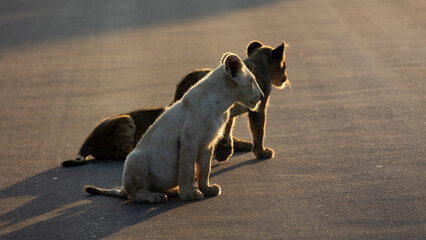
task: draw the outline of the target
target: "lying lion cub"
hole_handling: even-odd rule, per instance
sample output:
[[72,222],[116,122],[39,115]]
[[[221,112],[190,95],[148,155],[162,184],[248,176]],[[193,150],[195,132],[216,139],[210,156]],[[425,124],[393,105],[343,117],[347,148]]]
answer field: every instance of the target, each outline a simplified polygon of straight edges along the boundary
[[[264,95],[257,83],[254,76],[247,68],[238,56],[228,52],[222,58],[221,65],[208,74],[185,94],[182,99],[169,107],[144,134],[134,150],[127,156],[124,166],[122,181],[123,185],[121,190],[107,189],[102,189],[87,185],[84,190],[90,194],[98,194],[126,198],[136,202],[153,203],[167,202],[167,194],[178,193],[181,201],[202,199],[203,195],[210,196],[218,196],[221,192],[220,186],[214,184],[210,185],[209,180],[212,152],[217,141],[222,135],[223,130],[229,116],[229,110],[233,104],[237,102],[254,110]],[[195,178],[198,182],[198,190]]]
[[128,154],[130,153],[146,131],[165,110],[167,108],[159,107],[161,108],[144,109],[138,110],[128,113],[106,118],[99,123],[84,142],[79,151],[75,159],[67,160],[62,163],[62,166],[67,167],[77,166],[87,163],[87,158],[91,155],[97,159],[108,159],[125,160]]

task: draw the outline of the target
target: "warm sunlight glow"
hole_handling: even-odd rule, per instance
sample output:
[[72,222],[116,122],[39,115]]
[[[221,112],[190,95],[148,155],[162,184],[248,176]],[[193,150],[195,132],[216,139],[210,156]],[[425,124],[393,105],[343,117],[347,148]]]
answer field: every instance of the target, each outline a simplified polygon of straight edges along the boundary
[[47,221],[45,220],[50,219],[61,215],[65,213],[66,210],[76,207],[89,204],[92,202],[88,200],[82,200],[77,202],[69,204],[57,209],[47,213],[26,220],[21,222],[1,222],[0,225],[0,235],[4,235],[9,233],[14,232],[42,221]]

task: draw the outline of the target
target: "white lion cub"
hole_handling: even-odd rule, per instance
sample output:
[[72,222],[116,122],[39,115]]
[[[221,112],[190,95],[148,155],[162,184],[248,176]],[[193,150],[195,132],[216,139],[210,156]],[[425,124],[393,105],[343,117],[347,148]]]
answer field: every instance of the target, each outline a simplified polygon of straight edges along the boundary
[[136,202],[153,203],[167,202],[167,194],[179,194],[179,198],[183,201],[201,199],[205,196],[215,196],[220,195],[221,189],[219,185],[209,183],[209,178],[211,167],[212,150],[222,133],[224,125],[227,121],[230,107],[236,102],[244,105],[252,109],[256,109],[260,100],[264,95],[255,80],[254,76],[246,67],[239,57],[232,53],[226,53],[223,57],[219,66],[189,90],[180,101],[168,108],[147,131],[135,148],[126,158],[122,178],[122,186],[120,190],[112,189],[102,189],[87,185],[84,190],[89,194],[98,194],[126,198]]

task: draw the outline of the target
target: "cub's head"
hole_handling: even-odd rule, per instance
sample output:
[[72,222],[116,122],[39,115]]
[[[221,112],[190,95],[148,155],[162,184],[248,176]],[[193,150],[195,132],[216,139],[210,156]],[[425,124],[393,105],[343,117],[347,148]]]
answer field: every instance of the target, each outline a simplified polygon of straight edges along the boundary
[[286,69],[285,50],[288,46],[284,41],[279,45],[275,48],[268,46],[264,45],[258,41],[251,41],[247,47],[247,51],[248,57],[253,59],[260,58],[266,58],[267,62],[267,67],[269,71],[271,84],[276,87],[281,89],[287,86],[291,87],[290,82],[288,81]]
[[254,76],[247,68],[243,62],[236,54],[230,53],[225,53],[222,58],[221,63],[223,63],[226,78],[226,82],[230,88],[234,91],[237,101],[241,104],[253,110],[257,109],[261,99],[265,96],[256,81]]

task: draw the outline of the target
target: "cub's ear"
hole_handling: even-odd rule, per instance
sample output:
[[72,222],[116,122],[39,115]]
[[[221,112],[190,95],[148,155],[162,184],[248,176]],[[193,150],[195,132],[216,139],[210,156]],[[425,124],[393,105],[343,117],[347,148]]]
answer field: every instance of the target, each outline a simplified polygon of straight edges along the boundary
[[243,63],[241,59],[235,54],[231,53],[225,53],[223,57],[222,56],[222,61],[224,64],[225,71],[229,72],[233,78],[236,74],[241,71],[243,67]]
[[225,52],[227,53],[224,53],[220,61],[220,63],[224,63],[226,59],[229,55],[234,54],[230,52]]
[[259,41],[253,40],[255,41],[252,41],[248,44],[247,49],[247,55],[250,56],[253,52],[254,50],[263,46],[263,44]]
[[279,59],[283,59],[285,48],[287,46],[285,42],[283,41],[279,46],[272,50],[272,56],[275,58]]

